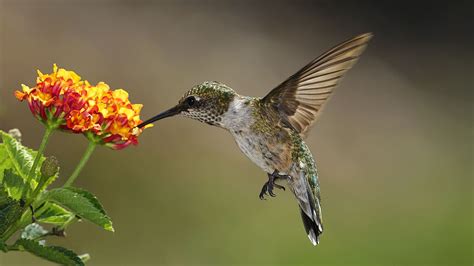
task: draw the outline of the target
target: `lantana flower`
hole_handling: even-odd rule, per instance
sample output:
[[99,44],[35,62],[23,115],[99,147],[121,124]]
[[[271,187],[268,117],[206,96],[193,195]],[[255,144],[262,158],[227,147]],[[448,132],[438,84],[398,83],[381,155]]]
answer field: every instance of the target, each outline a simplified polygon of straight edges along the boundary
[[85,133],[88,137],[96,140],[98,139],[106,145],[116,149],[121,149],[131,144],[137,144],[137,137],[143,130],[136,128],[142,121],[139,115],[143,105],[139,104],[133,104],[129,101],[127,92],[123,89],[111,90],[107,84],[101,82],[96,85],[87,88],[87,102],[85,107],[80,110],[72,110],[67,119],[67,127],[75,132]]
[[16,91],[15,95],[20,101],[27,100],[30,110],[36,118],[46,125],[75,133],[83,133],[90,140],[117,149],[122,149],[131,144],[138,144],[137,137],[143,130],[136,127],[142,122],[140,118],[141,104],[133,104],[129,101],[127,92],[122,89],[112,90],[104,81],[93,86],[74,72],[59,68],[54,64],[52,74],[44,74],[39,71],[36,86],[32,88],[22,84],[22,91]]
[[84,91],[84,87],[88,85],[87,81],[82,81],[80,77],[75,72],[62,69],[58,69],[57,65],[53,65],[53,73],[49,74],[43,74],[38,69],[38,75],[35,87],[31,88],[26,85],[22,84],[22,91],[15,91],[16,98],[21,101],[27,100],[30,110],[36,118],[46,125],[57,127],[64,127],[68,114],[73,110],[81,110],[86,102],[81,98]]

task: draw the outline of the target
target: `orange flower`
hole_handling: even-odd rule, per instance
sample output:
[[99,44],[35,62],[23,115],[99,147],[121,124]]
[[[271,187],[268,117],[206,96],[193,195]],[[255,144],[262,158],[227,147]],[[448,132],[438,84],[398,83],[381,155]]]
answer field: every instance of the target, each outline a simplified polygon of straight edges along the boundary
[[49,126],[58,127],[65,131],[77,133],[84,133],[90,140],[99,142],[115,149],[120,149],[132,144],[138,144],[137,137],[143,130],[135,127],[142,122],[139,116],[142,105],[130,103],[127,92],[121,89],[111,90],[107,84],[101,82],[94,86],[90,85],[88,81],[83,81],[75,72],[65,70],[54,65],[52,74],[42,74],[39,70],[36,87],[31,88],[22,84],[22,91],[16,91],[14,96],[21,101],[27,100],[31,111],[40,121]]
[[87,88],[87,107],[80,112],[74,113],[67,119],[68,127],[75,131],[86,132],[93,132],[93,135],[89,135],[96,139],[100,139],[104,144],[115,149],[121,149],[131,144],[137,144],[137,136],[144,130],[136,128],[141,122],[139,115],[142,107],[142,104],[133,104],[129,101],[127,92],[123,89],[111,90],[107,84],[101,82],[96,85]]
[[81,90],[88,84],[87,81],[81,81],[81,78],[74,72],[61,69],[54,65],[52,74],[42,74],[39,70],[36,87],[30,88],[22,83],[22,91],[16,91],[14,96],[21,101],[27,100],[31,112],[43,123],[56,127],[61,126],[64,122],[64,118],[70,111],[81,109],[85,103],[81,98]]

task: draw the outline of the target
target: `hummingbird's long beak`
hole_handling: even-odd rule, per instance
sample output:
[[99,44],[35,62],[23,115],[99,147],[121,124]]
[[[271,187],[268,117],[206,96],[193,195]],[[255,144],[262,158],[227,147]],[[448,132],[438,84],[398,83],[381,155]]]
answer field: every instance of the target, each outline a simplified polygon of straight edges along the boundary
[[178,105],[176,106],[171,108],[149,119],[143,122],[136,127],[141,128],[149,124],[161,119],[179,114],[180,113],[182,108]]

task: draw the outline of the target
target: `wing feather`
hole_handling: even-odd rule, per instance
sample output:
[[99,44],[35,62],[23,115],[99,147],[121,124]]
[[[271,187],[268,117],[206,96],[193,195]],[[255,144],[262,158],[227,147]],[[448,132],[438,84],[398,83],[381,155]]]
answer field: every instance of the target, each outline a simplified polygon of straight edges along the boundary
[[268,108],[278,111],[280,117],[283,122],[293,128],[303,136],[317,119],[320,114],[323,107],[332,94],[333,90],[339,83],[345,74],[356,62],[364,50],[372,36],[370,32],[355,37],[340,44],[331,49],[308,64],[274,89],[266,96],[262,100]]

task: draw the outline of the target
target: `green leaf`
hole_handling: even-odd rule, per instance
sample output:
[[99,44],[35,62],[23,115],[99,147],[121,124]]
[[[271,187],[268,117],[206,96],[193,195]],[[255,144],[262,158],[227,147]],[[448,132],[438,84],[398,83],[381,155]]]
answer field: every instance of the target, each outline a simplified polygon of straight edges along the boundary
[[13,172],[13,169],[5,169],[4,172],[3,185],[10,198],[17,200],[20,200],[22,195],[22,190],[25,185],[24,180],[19,176]]
[[32,240],[42,236],[48,233],[48,231],[46,230],[40,225],[36,223],[32,223],[25,227],[25,228],[21,234],[21,238],[28,239]]
[[[25,147],[18,141],[8,134],[0,130],[0,135],[3,142],[3,146],[4,150],[0,151],[0,155],[4,156],[5,151],[10,161],[11,162],[3,162],[3,164],[15,170],[15,173],[22,177],[26,182],[30,170],[37,152],[32,150]],[[34,181],[30,185],[33,189],[37,184],[36,180],[40,177],[39,169],[38,168],[33,177]],[[39,163],[41,165],[45,158],[42,156]],[[0,166],[0,169],[6,166]]]
[[24,239],[20,239],[15,243],[20,246],[25,250],[37,256],[48,260],[52,262],[58,263],[64,265],[84,265],[84,264],[77,254],[70,250],[62,247],[56,246],[44,246],[35,241]]
[[22,212],[21,214],[22,209],[19,202],[9,197],[7,193],[2,185],[0,185],[0,236],[4,234],[11,224],[15,223],[17,220],[21,218]]
[[4,170],[7,169],[13,168],[13,165],[7,152],[5,145],[2,143],[0,143],[0,182],[2,182],[4,174]]
[[110,231],[114,231],[111,220],[107,215],[101,204],[99,202],[96,197],[89,192],[76,188],[68,187],[66,188],[58,188],[47,192],[46,197],[47,200],[54,202],[68,209],[73,212],[79,216],[96,224],[102,227],[106,230]]
[[62,225],[64,224],[74,217],[75,215],[69,211],[54,203],[48,202],[41,208],[43,209],[44,207],[44,211],[40,211],[40,214],[36,216],[37,221],[50,224],[58,225]]

